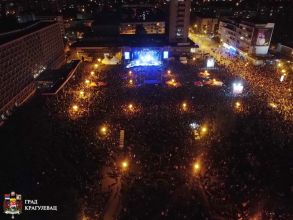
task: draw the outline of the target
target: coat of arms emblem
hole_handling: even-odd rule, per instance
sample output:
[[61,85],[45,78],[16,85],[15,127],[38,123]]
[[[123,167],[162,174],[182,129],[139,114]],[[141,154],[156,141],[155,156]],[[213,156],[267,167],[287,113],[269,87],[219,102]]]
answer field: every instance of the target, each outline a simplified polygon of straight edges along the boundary
[[12,192],[9,194],[5,194],[4,197],[4,201],[3,205],[4,213],[8,215],[11,215],[11,218],[14,219],[14,215],[20,215],[22,212],[22,196],[19,194],[14,193],[16,192]]

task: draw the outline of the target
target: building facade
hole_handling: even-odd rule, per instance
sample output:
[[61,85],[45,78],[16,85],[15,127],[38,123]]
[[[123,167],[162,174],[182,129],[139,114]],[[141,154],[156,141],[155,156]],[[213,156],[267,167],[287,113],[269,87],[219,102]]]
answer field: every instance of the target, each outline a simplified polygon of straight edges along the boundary
[[172,43],[186,43],[188,40],[188,35],[190,20],[190,16],[191,0],[171,0],[170,4],[169,23],[169,41]]
[[60,25],[56,22],[38,22],[25,28],[0,35],[0,115],[3,119],[6,114],[10,112],[15,106],[19,106],[29,98],[35,91],[35,83],[34,79],[43,71],[46,69],[52,69],[60,67],[65,62],[64,47],[60,31]]
[[274,23],[256,23],[241,21],[239,22],[232,20],[225,19],[220,21],[219,28],[219,32],[221,39],[225,46],[234,50],[240,50],[238,51],[256,55],[266,55],[269,49],[274,28]]
[[128,34],[132,35],[136,34],[137,25],[138,26],[142,26],[147,34],[165,34],[165,22],[163,21],[158,21],[156,22],[130,22],[120,23],[119,30],[120,34]]
[[218,31],[219,23],[218,18],[208,17],[196,17],[196,21],[194,25],[193,24],[193,29],[194,29],[196,33],[205,34],[216,34]]

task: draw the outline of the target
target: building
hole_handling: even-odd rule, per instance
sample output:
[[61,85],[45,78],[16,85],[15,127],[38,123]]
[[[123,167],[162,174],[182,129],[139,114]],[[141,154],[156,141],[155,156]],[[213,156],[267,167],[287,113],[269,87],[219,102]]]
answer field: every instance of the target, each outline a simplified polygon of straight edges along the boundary
[[59,15],[37,15],[36,18],[36,20],[42,20],[40,21],[50,22],[55,21],[59,24],[61,33],[61,36],[64,37],[65,35],[65,27],[64,23],[63,16]]
[[276,52],[280,53],[282,55],[287,58],[291,60],[293,60],[293,42],[289,43],[280,44],[282,43],[280,43],[277,45]]
[[35,79],[40,73],[46,69],[52,69],[57,68],[63,64],[65,60],[63,41],[61,37],[59,24],[56,22],[37,22],[17,30],[12,31],[0,34],[0,116],[5,119],[5,114],[9,113],[15,106],[19,106],[29,98],[35,91]]
[[274,23],[252,22],[240,21],[225,19],[220,21],[219,28],[219,32],[222,43],[223,42],[224,46],[230,49],[237,51],[241,53],[248,53],[254,55],[267,55],[269,49],[274,28]]
[[219,24],[219,22],[217,18],[211,17],[201,17],[197,16],[196,19],[195,24],[194,22],[193,29],[194,29],[196,33],[205,34],[214,34],[218,32]]
[[191,0],[171,0],[170,4],[169,23],[169,41],[172,43],[187,43],[188,41],[188,35],[190,20],[190,16]]
[[148,34],[165,34],[165,22],[163,21],[155,21],[153,22],[126,22],[120,23],[119,30],[120,34],[136,34],[137,32],[137,27],[143,27],[143,28],[147,35]]

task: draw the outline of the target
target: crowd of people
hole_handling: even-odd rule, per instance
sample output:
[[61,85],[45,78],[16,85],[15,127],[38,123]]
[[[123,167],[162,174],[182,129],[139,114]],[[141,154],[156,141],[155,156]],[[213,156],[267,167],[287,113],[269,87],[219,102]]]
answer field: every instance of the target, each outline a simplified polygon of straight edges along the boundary
[[[287,179],[292,173],[290,147],[292,143],[292,121],[286,119],[267,104],[273,94],[260,93],[261,80],[255,85],[249,82],[254,79],[242,74],[238,65],[219,60],[219,65],[213,70],[209,70],[211,77],[224,82],[222,88],[209,85],[195,87],[194,82],[203,79],[197,74],[201,71],[201,66],[185,65],[176,62],[170,62],[158,67],[139,67],[126,70],[124,66],[100,66],[96,69],[94,64],[84,62],[76,75],[57,96],[45,98],[45,103],[39,112],[33,115],[37,119],[39,114],[46,119],[51,132],[45,133],[35,127],[33,137],[37,135],[40,141],[44,146],[44,150],[37,150],[35,154],[44,155],[38,160],[42,165],[40,169],[47,173],[37,182],[51,192],[52,179],[58,179],[61,189],[67,192],[75,202],[80,216],[75,218],[91,220],[102,219],[109,204],[109,199],[119,177],[121,177],[121,190],[113,195],[119,198],[119,206],[113,215],[113,219],[204,219],[269,219],[288,220],[292,219],[292,185]],[[234,97],[231,91],[231,84],[239,75],[247,81],[244,94]],[[102,191],[103,170],[106,166],[112,169],[109,175],[114,179],[114,184],[109,186],[108,192]],[[121,130],[125,131],[124,147],[119,149],[119,135]],[[171,86],[165,83],[173,79],[179,86]],[[127,167],[121,168],[121,161],[127,161]],[[199,134],[195,135],[195,126],[199,126]],[[26,145],[36,140],[27,138]],[[280,108],[278,100],[271,100]],[[260,94],[267,97],[263,101]],[[43,168],[50,164],[47,169]]]

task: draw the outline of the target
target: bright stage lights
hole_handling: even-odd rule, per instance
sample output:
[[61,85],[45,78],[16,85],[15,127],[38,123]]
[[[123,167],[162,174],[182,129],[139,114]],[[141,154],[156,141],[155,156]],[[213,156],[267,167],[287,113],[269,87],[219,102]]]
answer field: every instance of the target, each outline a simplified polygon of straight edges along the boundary
[[125,60],[129,60],[130,58],[130,52],[125,52],[124,55]]
[[161,60],[161,56],[160,51],[145,49],[141,49],[143,50],[138,50],[133,52],[133,59],[126,67],[128,68],[138,66],[158,66],[162,64]]
[[168,59],[169,57],[169,52],[168,51],[164,51],[163,54],[163,59]]
[[243,92],[244,87],[242,83],[233,83],[233,94],[236,95],[242,94]]

